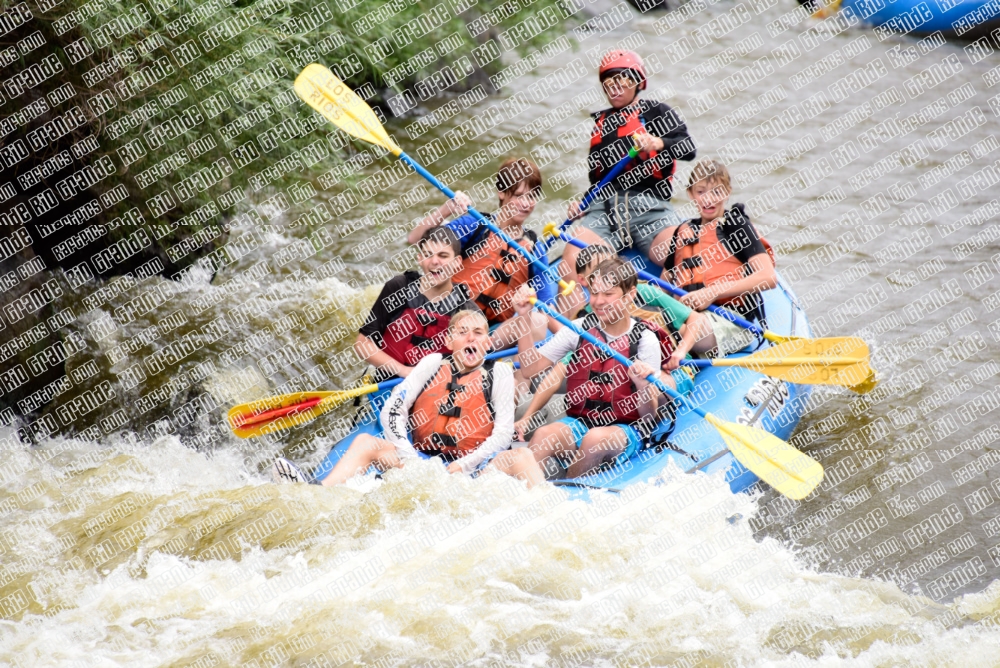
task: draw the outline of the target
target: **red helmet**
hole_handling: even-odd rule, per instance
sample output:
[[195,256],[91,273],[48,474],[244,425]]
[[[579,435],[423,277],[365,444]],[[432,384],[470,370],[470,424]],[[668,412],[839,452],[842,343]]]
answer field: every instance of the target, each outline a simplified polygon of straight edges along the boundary
[[613,75],[619,71],[630,70],[636,73],[640,79],[639,84],[639,90],[645,90],[647,85],[645,69],[640,56],[634,51],[614,49],[605,54],[601,61],[599,69],[599,75],[602,81],[607,76]]

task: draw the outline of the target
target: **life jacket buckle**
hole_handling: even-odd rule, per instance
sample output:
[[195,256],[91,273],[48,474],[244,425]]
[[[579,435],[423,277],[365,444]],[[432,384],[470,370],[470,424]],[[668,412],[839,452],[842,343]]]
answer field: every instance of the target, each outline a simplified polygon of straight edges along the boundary
[[430,440],[432,444],[439,449],[453,449],[457,447],[457,442],[455,438],[449,435],[435,432],[430,435]]
[[422,309],[416,309],[415,311],[416,318],[419,324],[426,328],[438,324],[438,318]]
[[490,268],[490,275],[493,280],[497,282],[501,282],[506,285],[510,285],[509,284],[511,280],[511,275],[507,275],[504,270],[494,266]]
[[589,381],[598,383],[604,385],[614,385],[616,381],[613,373],[609,371],[607,372],[600,372],[591,370],[589,373]]
[[453,418],[461,418],[461,408],[456,406],[450,406],[446,404],[439,407],[438,410],[439,415],[446,417]]

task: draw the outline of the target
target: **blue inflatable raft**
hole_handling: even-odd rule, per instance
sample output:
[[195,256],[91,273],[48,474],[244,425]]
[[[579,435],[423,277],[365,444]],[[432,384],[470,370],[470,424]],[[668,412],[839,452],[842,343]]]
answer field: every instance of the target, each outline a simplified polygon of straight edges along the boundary
[[863,23],[888,31],[918,35],[926,35],[939,32],[945,37],[973,40],[988,34],[1000,25],[1000,0],[894,0],[842,0],[841,11],[854,13]]
[[[733,492],[744,491],[759,480],[757,476],[741,465],[726,448],[719,432],[691,410],[680,409],[673,430],[666,424],[660,430],[669,430],[669,436],[659,444],[638,452],[629,459],[595,475],[557,481],[556,484],[575,487],[580,496],[587,497],[589,489],[598,488],[619,491],[628,485],[655,477],[672,462],[685,471],[724,472]],[[708,367],[697,374],[692,398],[700,408],[725,420],[759,427],[785,440],[792,434],[802,416],[812,387],[783,382],[740,367]],[[764,310],[769,330],[783,336],[811,337],[811,331],[804,312],[791,289],[779,276],[779,287],[763,293]],[[391,389],[372,395],[358,413],[353,430],[334,447],[313,473],[320,481],[329,473],[353,440],[360,433],[381,435],[378,414]],[[756,343],[731,357],[750,355],[760,343]]]

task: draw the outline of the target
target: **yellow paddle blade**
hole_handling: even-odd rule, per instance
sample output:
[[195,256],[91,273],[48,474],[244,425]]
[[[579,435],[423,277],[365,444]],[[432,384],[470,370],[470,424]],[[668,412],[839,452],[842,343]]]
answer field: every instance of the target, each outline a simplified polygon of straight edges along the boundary
[[777,335],[769,330],[765,330],[764,335],[765,339],[772,343],[779,344],[799,340],[806,340],[802,337],[788,336]]
[[294,82],[294,88],[298,96],[310,106],[343,131],[360,140],[381,146],[396,156],[403,151],[394,143],[371,108],[345,84],[324,66],[314,63],[302,70]]
[[817,339],[796,339],[759,351],[747,357],[719,359],[712,362],[716,366],[736,366],[753,370],[766,375],[799,384],[839,385],[859,393],[869,392],[875,385],[874,372],[869,365],[869,349],[864,340],[857,337],[832,337]]
[[847,388],[858,394],[864,394],[873,390],[876,386],[878,382],[875,377],[875,373],[873,369],[867,378],[859,384]]
[[705,418],[718,429],[730,451],[738,461],[784,496],[796,500],[804,499],[819,485],[824,475],[823,467],[819,463],[775,436],[761,429],[723,421],[711,414],[706,414]]
[[232,407],[227,416],[229,424],[234,434],[241,438],[249,438],[281,430],[305,423],[355,397],[378,391],[378,385],[366,385],[352,390],[317,392],[301,392],[266,398]]

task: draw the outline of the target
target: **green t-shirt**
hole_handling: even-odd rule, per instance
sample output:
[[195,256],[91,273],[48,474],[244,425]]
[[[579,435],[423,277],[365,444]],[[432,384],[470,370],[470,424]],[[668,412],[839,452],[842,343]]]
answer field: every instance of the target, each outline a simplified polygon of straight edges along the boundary
[[[692,310],[654,285],[648,283],[640,282],[637,287],[637,293],[636,306],[640,308],[648,308],[662,310],[665,320],[672,324],[674,330],[679,330],[691,314]],[[584,313],[591,313],[591,308],[589,304],[584,309]]]
[[640,307],[651,307],[661,309],[664,314],[664,318],[670,322],[675,330],[679,330],[692,313],[692,309],[675,299],[659,288],[652,284],[640,282],[637,287],[638,297],[635,304]]

